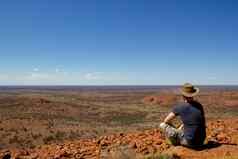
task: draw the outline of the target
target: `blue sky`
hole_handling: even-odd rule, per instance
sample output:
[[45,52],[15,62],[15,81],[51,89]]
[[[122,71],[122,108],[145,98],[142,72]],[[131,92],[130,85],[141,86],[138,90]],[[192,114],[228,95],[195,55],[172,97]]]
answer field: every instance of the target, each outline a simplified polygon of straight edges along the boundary
[[56,0],[42,0],[38,1],[26,0],[0,0],[0,85],[116,85],[158,85],[181,84],[185,82],[191,82],[197,84],[238,84],[238,75],[235,71],[238,67],[238,2],[234,0],[138,0]]

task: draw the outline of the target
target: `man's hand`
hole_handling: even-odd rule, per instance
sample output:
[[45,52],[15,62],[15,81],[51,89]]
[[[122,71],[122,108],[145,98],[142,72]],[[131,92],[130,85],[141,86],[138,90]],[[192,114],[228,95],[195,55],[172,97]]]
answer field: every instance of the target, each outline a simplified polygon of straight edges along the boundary
[[184,126],[185,125],[181,124],[178,129],[178,130],[182,130],[184,127]]
[[160,124],[160,128],[162,129],[166,129],[165,128],[167,124],[163,122]]

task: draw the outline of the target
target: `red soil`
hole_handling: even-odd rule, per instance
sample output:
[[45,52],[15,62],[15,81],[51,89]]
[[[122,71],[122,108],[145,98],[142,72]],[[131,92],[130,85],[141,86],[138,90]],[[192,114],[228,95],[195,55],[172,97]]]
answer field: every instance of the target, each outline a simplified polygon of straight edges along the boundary
[[206,159],[228,156],[238,156],[238,118],[233,119],[217,120],[209,121],[207,131],[208,135],[207,140],[216,142],[222,144],[221,146],[214,148],[206,148],[201,151],[197,151],[181,147],[174,147],[169,145],[165,143],[164,137],[159,130],[149,130],[142,132],[137,132],[125,134],[116,134],[107,136],[103,136],[97,139],[80,140],[72,142],[66,142],[63,144],[45,145],[34,149],[22,150],[23,149],[1,150],[0,157],[6,156],[7,154],[12,156],[12,158],[38,158],[43,159],[48,158],[52,158],[56,159],[61,158],[82,158],[89,159],[98,158],[100,154],[104,151],[110,152],[115,146],[125,145],[129,148],[134,150],[137,154],[141,154],[143,155],[156,152],[163,153],[171,153],[176,154],[182,158],[196,159],[201,158]]

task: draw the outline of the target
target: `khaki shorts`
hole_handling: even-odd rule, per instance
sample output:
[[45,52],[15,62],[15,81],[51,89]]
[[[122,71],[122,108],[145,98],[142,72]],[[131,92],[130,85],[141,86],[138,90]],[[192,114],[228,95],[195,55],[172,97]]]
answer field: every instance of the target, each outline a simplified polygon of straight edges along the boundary
[[184,134],[183,130],[179,130],[168,124],[164,124],[163,126],[160,126],[161,130],[165,133],[166,137],[172,145],[181,145],[190,147],[191,146],[187,141],[184,136]]

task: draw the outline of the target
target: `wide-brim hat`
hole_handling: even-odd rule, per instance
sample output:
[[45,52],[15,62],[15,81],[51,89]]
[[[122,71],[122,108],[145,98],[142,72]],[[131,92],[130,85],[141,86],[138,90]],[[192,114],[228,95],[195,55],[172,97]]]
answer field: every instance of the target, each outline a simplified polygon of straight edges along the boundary
[[189,83],[185,83],[180,91],[181,91],[182,95],[186,97],[192,97],[196,96],[199,92],[199,88],[195,87],[191,84]]

